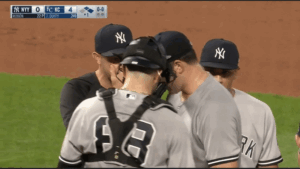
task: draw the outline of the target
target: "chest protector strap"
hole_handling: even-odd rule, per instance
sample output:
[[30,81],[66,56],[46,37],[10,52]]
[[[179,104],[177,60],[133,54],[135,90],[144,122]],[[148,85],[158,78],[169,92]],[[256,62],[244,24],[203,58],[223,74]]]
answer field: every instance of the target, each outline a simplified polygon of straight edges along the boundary
[[116,114],[112,97],[113,93],[114,95],[114,90],[109,90],[102,91],[99,95],[104,99],[105,105],[109,119],[108,124],[110,128],[112,137],[112,148],[105,152],[97,152],[97,154],[87,154],[83,155],[83,160],[86,162],[94,162],[98,161],[115,162],[129,165],[133,167],[139,167],[140,169],[141,162],[128,153],[130,156],[126,155],[121,149],[122,145],[126,138],[133,128],[135,123],[139,120],[146,110],[155,105],[157,99],[153,96],[149,96],[145,97],[142,103],[135,111],[130,117],[130,118],[122,123]]

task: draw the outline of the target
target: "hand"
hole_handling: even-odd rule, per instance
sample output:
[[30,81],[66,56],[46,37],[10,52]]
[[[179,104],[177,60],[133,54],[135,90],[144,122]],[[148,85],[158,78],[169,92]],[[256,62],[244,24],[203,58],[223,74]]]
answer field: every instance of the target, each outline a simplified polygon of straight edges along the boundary
[[300,148],[300,138],[296,133],[295,138],[295,140],[298,147]]
[[113,64],[111,64],[110,67],[110,71],[112,86],[117,89],[119,89],[123,86],[124,80],[123,81],[124,77],[123,72],[117,70],[119,69],[119,65]]

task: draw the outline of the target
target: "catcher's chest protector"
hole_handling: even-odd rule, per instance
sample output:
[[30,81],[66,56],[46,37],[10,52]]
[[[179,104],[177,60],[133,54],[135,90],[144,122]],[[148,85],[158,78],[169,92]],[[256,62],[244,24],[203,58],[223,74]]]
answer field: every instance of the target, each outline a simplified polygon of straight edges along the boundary
[[[145,111],[151,107],[154,107],[161,103],[168,103],[164,101],[159,99],[154,96],[148,96],[144,99],[142,103],[130,117],[130,118],[122,123],[116,114],[112,97],[115,91],[114,89],[109,89],[104,91],[100,92],[100,95],[104,100],[108,116],[108,125],[110,129],[112,138],[112,148],[104,153],[102,150],[102,145],[97,145],[97,154],[89,154],[83,155],[83,160],[86,162],[90,162],[103,161],[110,162],[118,164],[126,164],[133,167],[141,167],[141,161],[126,152],[124,153],[126,146],[122,151],[122,145],[126,144],[125,142],[129,136],[130,133],[134,127],[134,125],[141,117],[145,112]],[[172,110],[177,112],[174,109]]]

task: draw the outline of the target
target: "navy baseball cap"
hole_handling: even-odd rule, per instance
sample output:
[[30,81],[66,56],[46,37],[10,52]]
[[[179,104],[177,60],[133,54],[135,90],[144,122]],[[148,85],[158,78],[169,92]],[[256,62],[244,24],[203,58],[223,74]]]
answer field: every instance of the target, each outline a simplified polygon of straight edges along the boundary
[[108,56],[122,55],[124,52],[126,47],[132,40],[132,34],[131,30],[127,27],[123,25],[113,24],[108,24],[102,28],[96,33],[95,38],[95,51],[103,56],[105,56],[110,57]]
[[139,38],[134,40],[127,46],[126,50],[123,55],[123,59],[120,63],[120,64],[129,65],[134,65],[147,68],[154,69],[160,69],[165,70],[166,68],[166,62],[165,51],[162,45],[153,38],[155,37],[141,37]]
[[182,33],[177,31],[166,31],[164,32],[158,33],[155,37],[156,40],[162,44],[165,49],[168,61],[169,62],[171,62],[183,56],[189,52],[193,50],[192,44],[191,43],[187,37]]
[[207,42],[204,47],[200,58],[200,65],[204,67],[208,67],[224,69],[237,69],[238,67],[239,57],[239,53],[236,45],[232,42],[227,40],[221,39],[212,39]]

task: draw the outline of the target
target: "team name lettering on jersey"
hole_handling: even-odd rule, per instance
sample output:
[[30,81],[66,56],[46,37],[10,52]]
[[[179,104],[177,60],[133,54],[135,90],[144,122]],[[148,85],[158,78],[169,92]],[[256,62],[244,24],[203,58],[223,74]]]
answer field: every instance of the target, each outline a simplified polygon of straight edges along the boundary
[[253,152],[255,148],[256,144],[256,143],[252,138],[250,142],[250,139],[246,136],[242,135],[242,154],[248,157],[248,158],[252,159],[253,156]]

